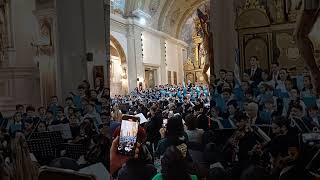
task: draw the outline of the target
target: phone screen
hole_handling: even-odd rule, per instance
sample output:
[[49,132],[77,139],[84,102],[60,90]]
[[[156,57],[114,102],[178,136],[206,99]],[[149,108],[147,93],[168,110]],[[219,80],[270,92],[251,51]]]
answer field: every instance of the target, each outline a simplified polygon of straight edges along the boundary
[[135,152],[136,144],[137,140],[138,126],[139,125],[138,122],[134,121],[126,120],[122,120],[120,134],[119,144],[118,148],[118,152],[121,154],[130,156],[134,156]]
[[164,129],[166,127],[168,120],[169,119],[163,119],[163,125],[162,125]]

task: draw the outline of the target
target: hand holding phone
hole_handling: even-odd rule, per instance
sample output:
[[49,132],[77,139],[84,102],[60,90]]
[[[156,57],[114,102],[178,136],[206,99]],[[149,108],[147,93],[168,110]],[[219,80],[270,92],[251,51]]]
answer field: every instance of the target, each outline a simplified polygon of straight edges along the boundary
[[122,120],[120,132],[120,136],[118,148],[117,147],[119,154],[130,156],[134,156],[136,147],[137,141],[138,128],[139,124],[137,121],[134,121],[131,119],[127,120]]

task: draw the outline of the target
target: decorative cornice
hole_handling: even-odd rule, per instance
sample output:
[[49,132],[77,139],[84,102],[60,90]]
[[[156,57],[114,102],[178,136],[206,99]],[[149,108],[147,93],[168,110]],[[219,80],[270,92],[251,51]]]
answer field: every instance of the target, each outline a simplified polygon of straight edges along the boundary
[[48,15],[55,16],[56,16],[56,10],[54,9],[43,9],[41,10],[37,10],[33,11],[33,14],[37,17],[47,17]]
[[114,26],[119,27],[124,27],[122,28],[126,29],[130,26],[128,25],[133,25],[138,28],[141,28],[142,30],[150,33],[161,38],[164,38],[169,41],[174,42],[183,47],[187,47],[188,45],[184,41],[177,39],[166,33],[156,30],[152,28],[140,25],[138,21],[135,19],[131,18],[125,19],[119,16],[110,14],[110,18],[111,30],[115,29],[115,30],[117,29],[112,27]]
[[9,67],[5,68],[0,68],[0,79],[15,78],[21,78],[25,79],[36,78],[38,70],[36,68],[30,67]]

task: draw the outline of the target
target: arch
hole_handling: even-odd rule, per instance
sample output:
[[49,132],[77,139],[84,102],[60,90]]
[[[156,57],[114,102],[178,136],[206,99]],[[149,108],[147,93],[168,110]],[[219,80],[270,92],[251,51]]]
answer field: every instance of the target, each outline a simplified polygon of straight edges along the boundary
[[[195,11],[204,4],[208,2],[207,0],[198,0],[200,1],[196,1],[193,5],[192,3],[191,9],[190,7],[187,11],[185,11],[181,19],[177,25],[175,33],[176,38],[180,39],[179,38],[181,34],[182,30],[182,29],[187,20],[192,16]],[[210,4],[210,1],[209,2]]]
[[119,54],[120,60],[121,60],[121,64],[126,64],[126,55],[121,45],[117,39],[110,34],[110,46],[111,46],[116,49]]
[[257,27],[261,27],[270,26],[271,23],[269,18],[265,11],[261,9],[257,8],[253,8],[251,9],[247,9],[245,10],[237,17],[236,22],[236,28],[239,29],[253,28]]
[[[195,0],[191,2],[190,3],[187,7],[185,7],[177,5],[177,4],[181,3],[181,0],[176,0],[178,1],[170,1],[166,2],[160,14],[160,17],[158,21],[158,29],[161,31],[169,33],[172,37],[179,38],[180,32],[184,24],[190,16],[191,14],[195,12],[195,10],[205,3],[209,1],[207,0]],[[180,14],[177,18],[177,20],[172,27],[170,25],[170,29],[166,29],[166,27],[171,19],[167,17],[169,17],[173,15],[171,14],[177,10],[178,9],[180,9]]]

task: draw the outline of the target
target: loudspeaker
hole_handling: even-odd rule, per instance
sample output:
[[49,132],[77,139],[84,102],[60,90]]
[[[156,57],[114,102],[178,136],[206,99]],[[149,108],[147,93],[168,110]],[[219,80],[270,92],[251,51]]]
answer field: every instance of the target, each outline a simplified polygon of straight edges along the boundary
[[93,60],[93,53],[86,53],[86,59],[88,62],[92,62]]

